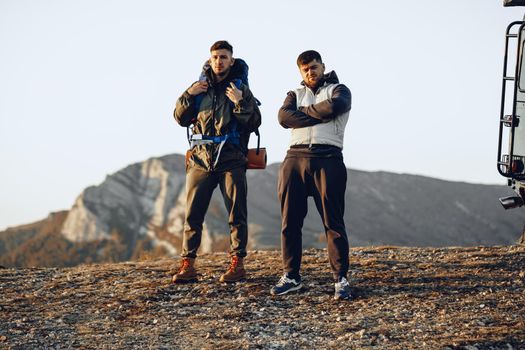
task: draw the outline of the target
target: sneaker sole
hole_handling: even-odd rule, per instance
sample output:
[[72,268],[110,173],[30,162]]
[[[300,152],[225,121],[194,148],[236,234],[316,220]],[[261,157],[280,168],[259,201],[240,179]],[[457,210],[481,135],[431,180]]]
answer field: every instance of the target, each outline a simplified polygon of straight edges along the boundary
[[301,289],[302,288],[302,284],[301,282],[298,286],[294,287],[291,288],[283,292],[279,293],[270,293],[273,295],[284,295],[288,293],[293,291],[297,291]]
[[338,296],[334,296],[333,299],[336,300],[350,300],[354,298],[352,297],[354,296],[350,295],[346,297]]

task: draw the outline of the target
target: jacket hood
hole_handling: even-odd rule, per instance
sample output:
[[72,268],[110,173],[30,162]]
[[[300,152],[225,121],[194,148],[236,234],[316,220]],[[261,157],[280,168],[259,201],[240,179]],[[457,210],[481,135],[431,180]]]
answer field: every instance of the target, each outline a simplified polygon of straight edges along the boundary
[[332,71],[327,74],[325,74],[323,78],[326,83],[331,84],[338,84],[339,82],[339,80],[335,71]]

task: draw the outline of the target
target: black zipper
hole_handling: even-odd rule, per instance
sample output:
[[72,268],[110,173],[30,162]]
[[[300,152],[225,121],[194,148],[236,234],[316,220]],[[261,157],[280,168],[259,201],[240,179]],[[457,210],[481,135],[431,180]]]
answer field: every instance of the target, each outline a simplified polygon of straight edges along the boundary
[[[212,125],[211,136],[215,136],[216,132],[215,131],[215,113],[217,98],[216,90],[214,89],[213,93],[212,108]],[[213,154],[214,154],[214,146],[212,146],[210,168],[211,171],[215,170],[214,169],[214,162],[215,162]]]

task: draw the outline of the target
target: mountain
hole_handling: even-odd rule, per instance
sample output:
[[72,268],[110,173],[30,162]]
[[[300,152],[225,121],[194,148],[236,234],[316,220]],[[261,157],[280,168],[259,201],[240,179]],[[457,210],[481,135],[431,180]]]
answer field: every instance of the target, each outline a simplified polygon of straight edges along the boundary
[[[86,188],[78,197],[70,210],[51,214],[47,219],[31,224],[10,228],[0,234],[0,266],[71,266],[87,262],[114,262],[139,259],[147,257],[176,256],[181,246],[186,201],[184,188],[185,178],[184,159],[182,155],[173,154],[133,164],[109,176],[99,185]],[[386,245],[411,246],[437,246],[502,245],[516,243],[525,220],[525,212],[521,210],[504,211],[497,198],[512,193],[509,187],[445,181],[421,176],[383,172],[368,172],[348,169],[345,218],[351,246]],[[266,170],[248,170],[249,249],[274,249],[280,247],[280,213],[276,190],[279,164],[271,164]],[[201,252],[227,251],[229,243],[229,232],[222,198],[218,189],[213,196],[205,221]],[[324,231],[314,203],[310,201],[303,234],[303,247],[324,247]]]

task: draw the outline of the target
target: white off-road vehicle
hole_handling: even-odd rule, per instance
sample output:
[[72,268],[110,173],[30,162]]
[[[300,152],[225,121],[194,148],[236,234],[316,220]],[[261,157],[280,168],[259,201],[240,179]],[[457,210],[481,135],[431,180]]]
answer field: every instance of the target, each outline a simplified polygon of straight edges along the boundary
[[[525,38],[525,21],[515,21],[508,25],[505,36],[505,52],[503,68],[501,104],[499,127],[498,158],[497,168],[500,174],[508,178],[508,184],[516,192],[515,196],[500,198],[501,203],[505,209],[509,209],[523,206],[525,202],[525,52],[524,48]],[[525,0],[504,0],[504,6],[525,6]]]

